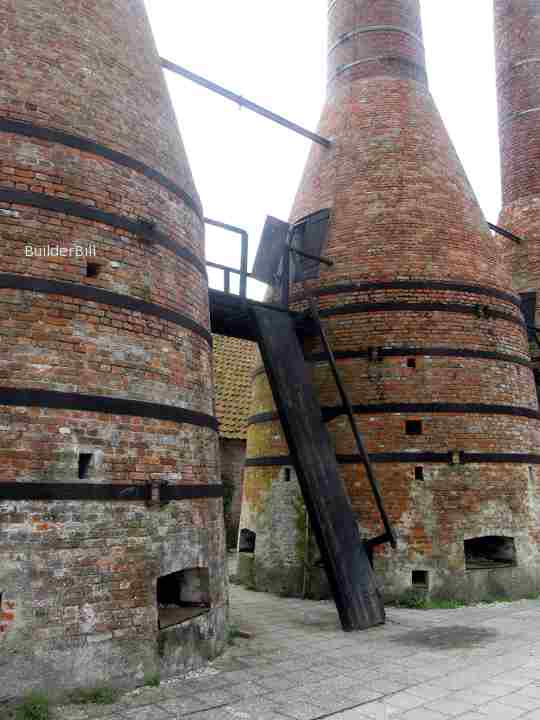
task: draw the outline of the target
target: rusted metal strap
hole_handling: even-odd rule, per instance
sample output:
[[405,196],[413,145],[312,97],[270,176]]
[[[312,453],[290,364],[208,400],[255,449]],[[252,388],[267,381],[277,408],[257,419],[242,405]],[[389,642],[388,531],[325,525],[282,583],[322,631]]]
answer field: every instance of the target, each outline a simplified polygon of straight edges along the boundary
[[199,201],[194,198],[178,185],[164,175],[144,163],[121,152],[112,149],[93,140],[59,130],[7,118],[0,118],[0,132],[38,139],[72,148],[101,157],[109,161],[137,172],[156,182],[185,202],[198,216],[202,220],[202,209]]
[[160,305],[142,300],[138,298],[113,292],[89,285],[53,280],[45,278],[4,273],[0,273],[0,289],[13,289],[45,294],[60,295],[131,311],[143,315],[157,318],[191,330],[203,338],[211,345],[212,341],[212,335],[205,327],[188,316]]
[[156,229],[155,224],[152,220],[140,219],[136,221],[124,216],[97,208],[86,204],[37,192],[18,190],[0,187],[0,202],[19,205],[23,205],[46,210],[100,223],[117,229],[121,229],[151,244],[157,244],[167,249],[194,267],[206,278],[206,268],[204,262],[188,248],[180,245],[173,239]]
[[27,388],[0,387],[0,405],[20,407],[33,407],[90,412],[137,417],[142,417],[209,428],[218,432],[219,424],[217,418],[208,414],[174,406],[112,397],[88,395]]
[[[489,404],[455,403],[379,403],[381,404],[351,405],[354,414],[364,415],[387,414],[406,414],[413,415],[422,414],[426,415],[443,413],[460,414],[506,415],[516,417],[523,417],[533,419],[540,419],[540,412],[531,408]],[[347,412],[347,408],[343,406],[322,406],[321,411],[325,421],[329,422]],[[279,420],[278,415],[274,410],[248,417],[248,425],[260,424]]]
[[[419,464],[423,463],[430,464],[447,464],[451,465],[460,464],[519,464],[540,465],[540,454],[514,453],[482,453],[458,451],[436,452],[410,452],[370,453],[371,462],[377,464]],[[292,466],[292,459],[287,455],[281,456],[265,456],[248,458],[245,463],[245,467],[273,467]],[[337,454],[338,464],[347,465],[362,464],[362,459],[360,455],[351,455]]]
[[0,501],[143,501],[149,505],[162,504],[174,501],[204,498],[218,498],[224,496],[224,488],[223,484],[207,485],[173,485],[151,482],[139,485],[87,483],[8,483],[0,482]]

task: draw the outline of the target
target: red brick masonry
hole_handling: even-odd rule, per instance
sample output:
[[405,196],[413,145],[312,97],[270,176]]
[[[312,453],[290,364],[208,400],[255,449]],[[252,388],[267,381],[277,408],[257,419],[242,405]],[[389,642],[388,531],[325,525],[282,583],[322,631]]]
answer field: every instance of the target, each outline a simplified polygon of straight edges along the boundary
[[[328,332],[353,403],[359,407],[357,419],[370,452],[377,454],[376,468],[385,502],[397,530],[399,550],[379,549],[374,559],[388,595],[399,595],[411,586],[413,570],[427,571],[429,591],[440,595],[474,597],[487,592],[493,582],[508,593],[519,593],[536,586],[538,487],[535,468],[525,459],[503,462],[502,453],[536,454],[540,439],[536,395],[519,300],[512,287],[508,266],[502,259],[511,241],[492,236],[427,87],[419,6],[417,0],[335,0],[329,8],[329,84],[319,132],[334,141],[331,150],[313,146],[291,215],[292,221],[323,208],[332,208],[331,224],[324,254],[335,262],[332,268],[321,266],[320,278],[291,287],[294,306],[304,310],[306,290],[318,296]],[[260,561],[276,568],[292,565],[276,552],[264,552],[276,483],[283,482],[278,467],[257,467],[257,459],[288,454],[277,421],[253,423],[248,436],[248,469],[241,526],[256,530]],[[466,571],[464,540],[488,536],[514,537],[517,567],[476,574]],[[342,468],[365,539],[381,533],[381,526],[362,467],[348,464]],[[340,404],[327,364],[317,362],[313,370],[323,407]],[[353,438],[343,417],[329,423],[339,456],[355,453]],[[256,378],[253,415],[274,410],[264,374]],[[450,465],[449,452],[485,454],[481,462]],[[438,453],[440,459],[409,461],[396,453]],[[394,349],[396,355],[369,361],[368,348]],[[422,421],[422,435],[406,434],[406,421]],[[307,353],[321,352],[320,346],[309,342]]]
[[[142,0],[102,0],[92,3],[69,0],[9,0],[0,7],[2,84],[0,111],[0,482],[138,483],[161,479],[179,485],[219,483],[218,440],[214,420],[207,284],[204,268],[204,231],[202,212],[165,84]],[[101,682],[134,682],[146,672],[177,672],[215,654],[223,645],[226,602],[222,502],[219,498],[174,502],[161,509],[147,509],[143,503],[43,502],[0,502],[1,698],[37,687],[57,688]],[[156,585],[159,576],[198,567],[209,574],[210,612],[197,620],[159,633]],[[83,411],[76,403],[87,395],[153,404],[153,414]],[[96,257],[32,256],[26,249],[48,246],[93,248]],[[69,394],[65,409],[31,405],[37,390]],[[8,394],[25,390],[29,401],[11,404]],[[192,410],[204,417],[200,426],[181,419]],[[159,406],[177,411],[178,420],[164,419]],[[81,454],[92,458],[81,477]]]

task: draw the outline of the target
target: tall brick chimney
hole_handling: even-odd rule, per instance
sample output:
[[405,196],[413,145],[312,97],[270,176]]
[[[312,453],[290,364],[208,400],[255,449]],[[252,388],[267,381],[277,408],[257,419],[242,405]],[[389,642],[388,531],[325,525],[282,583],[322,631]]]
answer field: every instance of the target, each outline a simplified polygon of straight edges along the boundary
[[[106,682],[140,682],[147,671],[165,675],[199,664],[223,648],[226,598],[222,501],[211,488],[218,482],[218,444],[213,406],[207,284],[203,253],[203,218],[142,0],[103,0],[87,3],[70,0],[8,0],[0,6],[2,87],[0,98],[0,528],[0,700],[38,687],[50,690]],[[157,496],[159,483],[165,504],[144,502]]]
[[[325,208],[331,208],[330,230],[322,254],[335,262],[333,267],[322,266],[317,278],[291,283],[292,306],[305,310],[308,291],[316,297],[376,471],[386,505],[398,533],[398,549],[379,548],[373,558],[387,596],[399,596],[415,587],[432,595],[475,598],[489,591],[492,583],[513,594],[536,586],[537,527],[531,508],[537,482],[530,455],[538,440],[538,410],[521,309],[501,255],[508,242],[491,234],[428,89],[418,0],[335,0],[329,3],[328,95],[318,132],[334,141],[330,151],[314,145],[291,213],[292,222]],[[264,373],[256,374],[241,527],[256,533],[254,554],[241,553],[240,576],[260,588],[299,594],[311,583],[312,595],[324,592],[317,550],[306,543],[307,532],[296,482],[287,482],[287,452]],[[379,535],[383,530],[346,420],[342,415],[328,423],[364,539]],[[317,343],[306,346],[324,409],[340,405],[328,365]],[[312,567],[311,577],[304,578],[305,558]]]
[[[503,197],[503,207],[499,223],[523,239],[522,245],[508,244],[507,256],[510,260],[515,290],[523,294],[528,324],[535,325],[537,302],[536,294],[540,289],[540,60],[538,53],[540,41],[540,2],[536,0],[496,0],[494,4],[499,124]],[[531,351],[536,369],[540,366],[540,349],[531,332]]]

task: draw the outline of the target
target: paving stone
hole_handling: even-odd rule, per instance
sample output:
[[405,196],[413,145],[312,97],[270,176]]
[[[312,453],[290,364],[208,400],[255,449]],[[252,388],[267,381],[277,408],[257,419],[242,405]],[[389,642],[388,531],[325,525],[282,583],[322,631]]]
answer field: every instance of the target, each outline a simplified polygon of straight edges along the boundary
[[461,715],[474,709],[474,705],[457,700],[450,696],[451,697],[445,697],[430,701],[423,706],[429,709],[434,710],[440,713],[453,717]]
[[167,712],[178,715],[183,715],[206,709],[208,706],[200,698],[193,696],[189,696],[181,698],[180,697],[170,701],[160,703],[158,706]]
[[424,708],[416,708],[408,711],[399,717],[399,720],[443,720],[448,717],[436,711],[430,709]]
[[293,672],[289,676],[281,675],[274,675],[266,677],[260,677],[258,682],[261,687],[270,690],[287,690],[292,689],[300,684]]
[[149,706],[138,708],[132,708],[125,711],[125,717],[131,720],[171,720],[175,715],[156,705],[151,706]]
[[405,691],[403,692],[395,693],[388,697],[388,703],[393,707],[403,711],[423,705],[426,701],[424,699]]
[[488,716],[490,720],[513,720],[516,718],[521,717],[524,713],[523,709],[519,708],[516,708],[506,705],[495,700],[490,703],[479,706],[476,710],[480,713]]
[[68,706],[70,707],[66,707],[56,708],[54,714],[56,720],[84,720],[89,718],[89,713],[85,708]]
[[381,693],[367,689],[358,688],[356,689],[348,688],[344,691],[346,695],[353,703],[357,704],[371,702],[378,699],[382,697],[382,693]]
[[507,705],[525,710],[531,711],[540,708],[540,697],[532,697],[522,692],[515,692],[498,698],[498,702]]
[[320,707],[307,702],[298,701],[296,702],[276,706],[275,711],[296,720],[315,720],[327,713]]
[[419,697],[423,698],[427,701],[444,697],[448,695],[450,691],[446,688],[436,685],[428,683],[422,684],[408,688],[408,692]]
[[[510,602],[501,610],[470,608],[432,612],[389,609],[389,622],[374,635],[370,632],[348,634],[345,642],[337,623],[331,631],[320,632],[313,623],[305,633],[296,631],[304,616],[304,601],[290,601],[232,588],[232,620],[236,614],[256,629],[256,640],[231,649],[210,668],[220,672],[192,679],[164,683],[158,688],[131,693],[112,706],[71,706],[60,711],[83,713],[73,717],[55,715],[55,720],[235,720],[313,720],[324,717],[334,720],[475,720],[540,720],[540,615],[537,603],[533,616],[520,617],[530,605]],[[480,647],[457,651],[442,649],[435,652],[403,646],[397,653],[393,639],[415,628],[465,626],[486,623],[491,627],[494,614],[501,620],[500,637],[488,648]],[[327,616],[336,617],[335,609],[326,602],[320,610],[325,628],[328,624]],[[272,631],[277,621],[281,630],[277,635]],[[436,675],[435,679],[417,680],[428,675]],[[259,623],[265,626],[264,632],[259,632]]]

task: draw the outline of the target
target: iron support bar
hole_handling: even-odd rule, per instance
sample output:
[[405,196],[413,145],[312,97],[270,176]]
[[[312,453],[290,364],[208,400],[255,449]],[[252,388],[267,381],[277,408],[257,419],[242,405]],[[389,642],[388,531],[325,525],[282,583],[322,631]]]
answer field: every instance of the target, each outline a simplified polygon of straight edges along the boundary
[[21,483],[17,482],[9,483],[0,482],[0,500],[9,501],[143,501],[149,504],[161,504],[173,501],[188,500],[198,498],[216,498],[223,497],[224,491],[222,484],[208,485],[170,485],[160,482],[134,485],[90,483]]
[[101,304],[120,309],[139,313],[143,316],[153,317],[176,324],[193,331],[202,337],[211,345],[212,341],[212,334],[206,328],[191,318],[187,316],[155,303],[145,301],[135,297],[116,293],[93,286],[80,284],[73,282],[51,280],[44,278],[5,273],[0,272],[0,289],[11,289],[51,295],[61,295]]
[[392,542],[393,537],[387,534],[389,533],[385,533],[376,537],[364,542],[364,545],[368,551],[369,551],[380,545],[384,544],[388,542]]
[[139,218],[135,221],[127,216],[102,210],[93,206],[59,197],[37,192],[0,187],[0,202],[12,205],[23,205],[88,220],[126,231],[150,244],[156,243],[166,248],[195,267],[201,274],[206,275],[204,263],[190,248],[179,245],[173,238],[157,229],[151,220]]
[[397,547],[395,536],[389,519],[386,512],[378,484],[371,463],[370,459],[357,426],[352,405],[347,394],[338,371],[333,353],[320,320],[319,313],[315,302],[310,297],[310,307],[312,315],[317,325],[317,329],[324,349],[327,354],[333,376],[352,431],[369,480],[388,540],[393,548]]
[[14,134],[19,136],[33,138],[65,146],[104,158],[111,162],[138,172],[161,185],[184,201],[197,215],[202,221],[202,213],[200,202],[191,196],[170,179],[153,168],[136,159],[102,144],[97,143],[93,140],[59,130],[41,126],[25,121],[20,121],[0,116],[0,133]]
[[332,145],[331,141],[317,134],[307,130],[279,115],[235,93],[228,90],[217,84],[194,73],[183,67],[161,58],[161,63],[162,67],[185,78],[242,106],[313,141],[328,149]]
[[334,262],[326,258],[321,257],[306,253],[295,248],[291,247],[289,249],[291,253],[294,253],[303,257],[309,259],[322,263],[330,267],[334,266]]
[[191,425],[211,429],[218,433],[219,425],[217,418],[209,414],[171,405],[106,396],[99,396],[47,390],[43,389],[10,387],[0,386],[0,404],[12,407],[28,407],[67,410],[81,412],[93,412],[103,414],[145,418]]
[[[239,275],[241,274],[241,270],[237,268],[233,268],[222,264],[216,263],[210,261],[206,261],[206,266],[209,267],[223,270],[224,271],[228,271],[234,274]],[[248,278],[252,277],[252,273],[247,273]]]
[[500,235],[517,243],[517,244],[521,244],[525,241],[523,239],[507,230],[496,225],[488,222],[488,225],[491,230]]
[[[208,218],[204,218],[205,224],[213,226],[231,232],[239,234],[241,237],[241,254],[240,271],[234,271],[240,274],[240,297],[245,298],[247,294],[248,262],[248,233],[241,228]],[[222,269],[226,271],[233,269],[222,266]],[[206,263],[214,267],[220,267],[216,264]]]
[[283,257],[283,269],[281,281],[282,285],[281,292],[281,302],[282,306],[288,308],[289,306],[289,300],[290,290],[289,286],[290,280],[291,258],[291,241],[293,228],[290,224],[288,232]]
[[[451,465],[455,464],[454,459],[454,452],[405,452],[371,453],[370,458],[372,463],[381,464],[417,464],[422,463]],[[481,453],[460,451],[459,456],[459,464],[519,464],[540,465],[540,454],[506,453]],[[262,456],[246,459],[244,467],[269,467],[288,466],[292,465],[292,458],[288,455],[281,456]],[[340,465],[357,465],[363,463],[360,455],[339,455],[335,457]]]
[[314,289],[307,293],[295,295],[294,300],[299,301],[306,300],[310,297],[316,297],[364,292],[375,290],[411,290],[415,291],[434,290],[440,290],[446,292],[452,292],[463,293],[499,299],[521,308],[521,301],[517,293],[510,293],[488,286],[473,285],[457,282],[425,280],[395,280],[393,281],[373,281],[347,282]]

